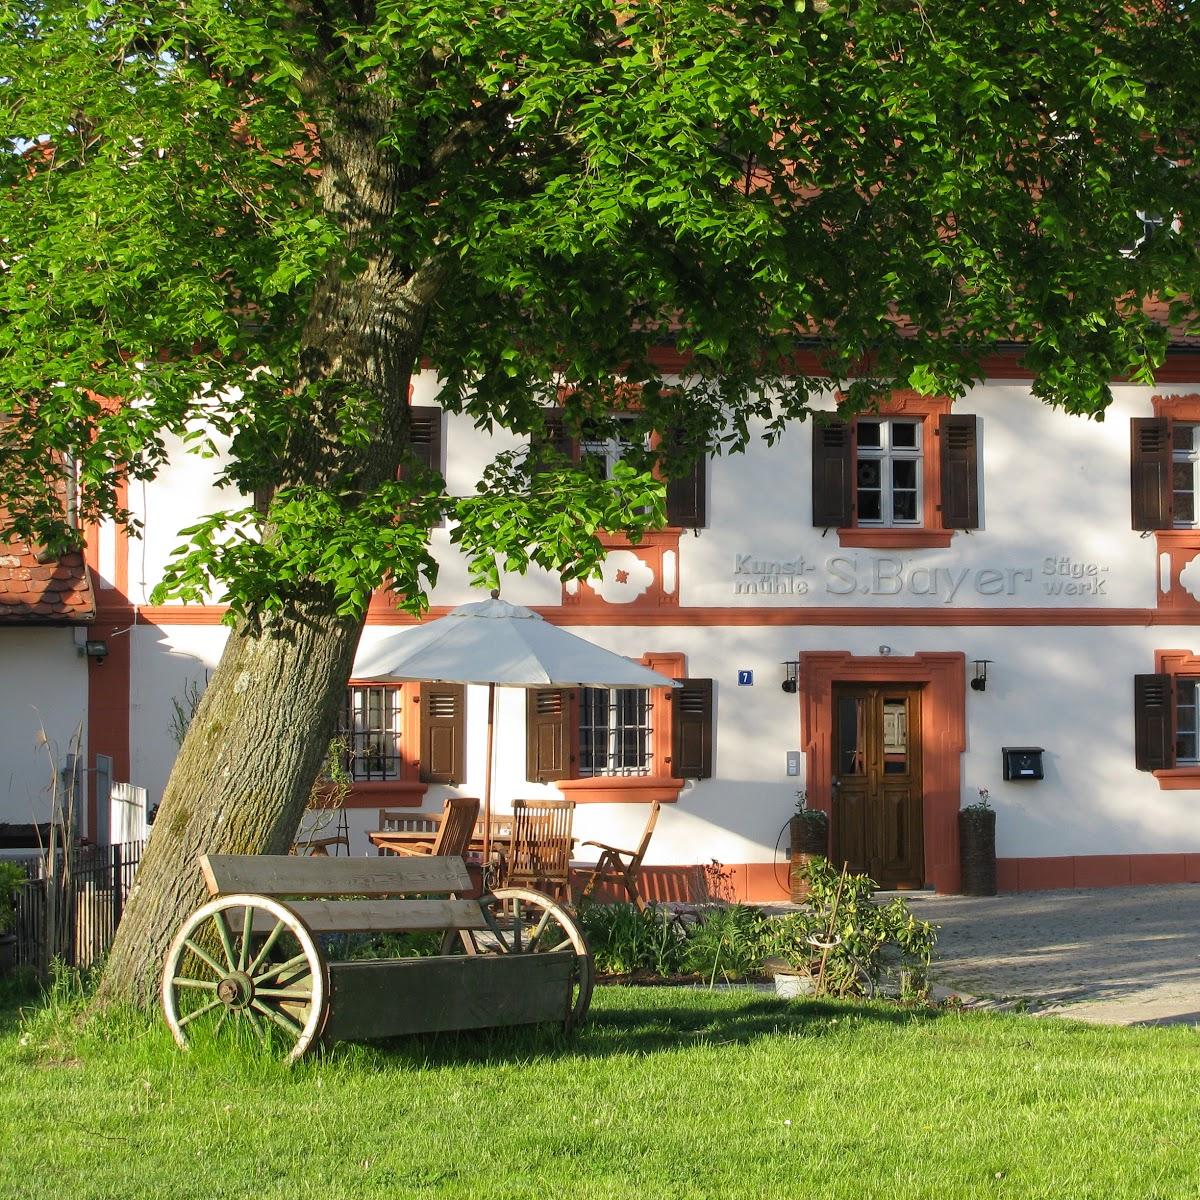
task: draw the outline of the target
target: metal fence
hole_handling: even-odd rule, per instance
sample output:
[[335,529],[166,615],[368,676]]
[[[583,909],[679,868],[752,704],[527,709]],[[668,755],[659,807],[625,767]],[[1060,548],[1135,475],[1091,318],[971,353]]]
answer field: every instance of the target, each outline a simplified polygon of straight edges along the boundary
[[55,957],[74,967],[86,968],[100,960],[110,947],[139,863],[145,842],[137,841],[105,846],[78,846],[56,860],[52,873],[43,858],[29,860],[30,881],[16,890],[16,961],[44,974]]

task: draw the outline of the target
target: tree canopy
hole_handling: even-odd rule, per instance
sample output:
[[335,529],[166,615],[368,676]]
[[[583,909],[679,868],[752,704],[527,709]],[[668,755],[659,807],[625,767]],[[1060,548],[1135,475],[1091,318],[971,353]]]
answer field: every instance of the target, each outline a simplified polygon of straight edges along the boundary
[[[1164,355],[1167,331],[1144,312],[1148,296],[1169,300],[1176,323],[1192,319],[1199,206],[1193,159],[1200,69],[1190,5],[1131,0],[980,4],[911,0],[587,0],[506,6],[472,0],[7,0],[0,12],[0,109],[6,134],[0,212],[0,415],[0,490],[17,531],[57,549],[76,538],[50,485],[65,460],[78,462],[81,512],[119,515],[117,476],[152,477],[173,433],[220,454],[223,477],[244,495],[274,493],[269,519],[231,491],[230,510],[196,525],[161,594],[197,598],[213,582],[242,616],[280,604],[290,589],[319,585],[352,615],[384,578],[417,611],[436,572],[425,531],[444,512],[482,580],[504,565],[586,572],[602,553],[596,529],[636,529],[661,517],[661,492],[645,472],[654,457],[742,447],[754,416],[774,435],[822,389],[842,387],[855,404],[890,386],[959,394],[997,343],[1020,342],[1042,398],[1074,412],[1102,414],[1114,376],[1147,379]],[[639,387],[638,422],[677,436],[604,482],[565,463],[501,454],[472,497],[447,496],[441,478],[403,463],[407,376],[421,362],[438,372],[441,404],[482,426],[535,434],[543,405],[564,394],[571,429],[607,420],[617,379]],[[682,352],[687,368],[666,387],[663,346]],[[797,348],[815,349],[818,372],[797,370]]]

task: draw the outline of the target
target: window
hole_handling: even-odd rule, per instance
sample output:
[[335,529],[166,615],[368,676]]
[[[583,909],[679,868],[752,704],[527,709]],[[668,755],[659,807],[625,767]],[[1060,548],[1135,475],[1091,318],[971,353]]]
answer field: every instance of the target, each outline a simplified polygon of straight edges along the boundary
[[465,778],[465,685],[444,683],[413,683],[409,684],[355,684],[347,688],[335,735],[344,741],[343,764],[356,790],[362,784],[362,803],[419,804],[427,783],[458,784]]
[[[597,464],[597,470],[602,469],[604,478],[611,477],[613,465],[622,459],[633,442],[631,437],[622,436],[619,417],[617,430],[604,437],[587,437],[587,429],[578,441],[567,434],[562,409],[556,407],[544,409],[544,434],[531,440],[531,451],[537,456],[547,447],[575,462],[588,461]],[[667,525],[678,528],[702,528],[706,526],[707,458],[701,455],[694,459],[688,472],[669,480],[666,489]]]
[[650,688],[582,688],[581,693],[579,735],[579,772],[581,777],[650,775],[653,756]]
[[674,801],[685,780],[711,777],[713,768],[713,680],[683,678],[685,667],[682,654],[644,655],[642,663],[682,683],[678,688],[660,689],[580,687],[530,689],[527,694],[527,778],[532,782],[554,783],[569,797],[583,802]]
[[954,531],[979,528],[978,418],[973,415],[949,413],[950,400],[905,393],[882,401],[880,413],[856,418],[851,422],[827,418],[814,425],[812,455],[813,525],[823,528],[837,528],[840,545],[885,548],[949,546]]
[[1183,677],[1175,679],[1175,766],[1196,765],[1200,760],[1198,756],[1198,715],[1197,692],[1200,679],[1193,677]]
[[883,526],[918,525],[921,520],[921,443],[922,423],[911,419],[860,419],[855,423],[856,454],[856,507],[858,524]]
[[1165,650],[1155,652],[1155,673],[1134,676],[1134,719],[1135,765],[1140,770],[1152,772],[1163,789],[1200,789],[1200,657],[1185,650]]
[[350,778],[356,782],[381,782],[399,779],[401,774],[401,690],[391,686],[355,686],[348,688],[336,736],[345,742],[343,761]]
[[611,479],[615,465],[623,459],[636,443],[628,427],[632,425],[632,417],[615,417],[616,431],[605,437],[598,434],[590,436],[585,432],[579,443],[579,461],[593,469],[599,478]]
[[1195,528],[1197,524],[1196,497],[1196,479],[1197,465],[1200,461],[1200,450],[1197,446],[1197,436],[1200,426],[1176,421],[1171,428],[1172,459],[1171,488],[1172,496],[1171,511],[1173,527]]

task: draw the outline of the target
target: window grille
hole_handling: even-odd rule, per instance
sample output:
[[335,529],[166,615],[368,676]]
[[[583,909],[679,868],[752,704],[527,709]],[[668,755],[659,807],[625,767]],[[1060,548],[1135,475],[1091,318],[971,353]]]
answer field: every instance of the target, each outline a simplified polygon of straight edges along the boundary
[[580,776],[585,777],[610,776],[644,776],[650,774],[652,761],[652,736],[650,691],[643,688],[582,688],[580,709]]
[[400,689],[389,686],[357,686],[348,688],[337,735],[346,742],[344,763],[351,779],[361,782],[394,780],[400,778],[400,708]]

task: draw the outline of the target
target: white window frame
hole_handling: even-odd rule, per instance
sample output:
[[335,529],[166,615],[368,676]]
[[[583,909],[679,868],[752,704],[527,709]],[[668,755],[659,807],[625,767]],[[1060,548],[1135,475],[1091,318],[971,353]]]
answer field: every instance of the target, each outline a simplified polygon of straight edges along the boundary
[[[924,422],[921,418],[880,417],[876,418],[860,418],[855,425],[855,467],[854,490],[856,525],[865,528],[922,527],[924,520],[923,506],[924,472]],[[880,463],[881,518],[865,519],[861,517],[859,500],[858,463],[864,459]],[[898,460],[915,462],[915,516],[911,518],[895,518],[894,510],[893,463]],[[893,442],[893,427],[900,424],[914,428],[914,447],[894,447]],[[879,447],[862,447],[859,431],[866,424],[878,426],[880,431],[880,443]]]
[[[1200,764],[1200,677],[1190,676],[1175,676],[1174,681],[1174,729],[1175,766],[1194,766]],[[1180,753],[1180,734],[1191,737],[1196,752],[1190,756]]]
[[[1188,463],[1191,467],[1191,488],[1193,517],[1190,521],[1173,516],[1172,521],[1174,528],[1197,528],[1200,524],[1200,514],[1197,507],[1200,496],[1200,448],[1197,444],[1197,435],[1200,430],[1200,426],[1193,422],[1181,421],[1171,421],[1172,471],[1171,484],[1172,512],[1175,513],[1175,497],[1182,490],[1175,487],[1175,465]],[[1175,441],[1176,431],[1187,428],[1192,433],[1192,445],[1190,449],[1177,448]]]
[[[628,451],[635,443],[629,438],[616,435],[603,439],[581,437],[579,444],[580,458],[604,462],[604,479],[611,479],[615,465],[624,459]],[[632,422],[632,418],[616,417],[621,426]]]

